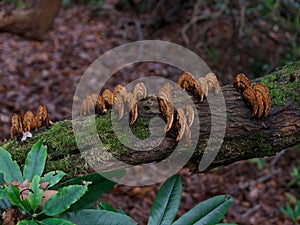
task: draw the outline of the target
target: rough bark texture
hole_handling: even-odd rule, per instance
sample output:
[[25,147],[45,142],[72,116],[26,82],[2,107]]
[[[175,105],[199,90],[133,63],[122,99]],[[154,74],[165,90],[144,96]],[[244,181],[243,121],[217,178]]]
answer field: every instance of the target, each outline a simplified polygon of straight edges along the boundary
[[[226,165],[236,161],[257,157],[270,156],[275,154],[289,147],[294,146],[300,143],[300,112],[299,108],[300,102],[300,60],[275,71],[273,73],[256,80],[266,85],[270,91],[272,102],[271,110],[268,117],[259,119],[250,117],[251,111],[242,97],[231,85],[222,87],[222,91],[225,99],[227,118],[225,137],[218,155],[210,166],[210,168],[222,165]],[[45,143],[48,147],[48,161],[46,167],[47,171],[55,169],[59,169],[67,172],[70,177],[92,171],[80,155],[73,133],[72,124],[70,120],[66,120],[54,123],[49,129],[45,129],[35,132],[33,138],[21,144],[16,139],[12,139],[1,145],[1,147],[11,152],[14,157],[21,165],[24,161],[27,153],[34,142],[41,138],[45,139]],[[173,130],[168,134],[160,145],[148,151],[137,151],[130,149],[119,142],[112,130],[110,119],[110,114],[96,117],[96,125],[105,149],[112,153],[118,159],[133,165],[148,163],[162,160],[171,154],[176,144],[174,138],[177,132]],[[208,102],[205,101],[201,103],[197,103],[200,125],[200,134],[196,150],[187,165],[196,173],[197,171],[199,162],[205,150],[210,133],[211,120]],[[160,115],[155,97],[150,97],[139,104],[139,115],[142,117],[131,127],[132,131],[137,137],[145,139],[149,134],[148,124],[149,117],[158,116]],[[85,123],[93,117],[85,117],[80,119],[84,133],[81,137],[85,138],[90,128]],[[93,142],[87,139],[85,149],[91,148]],[[108,168],[115,168],[113,162]],[[290,78],[295,76],[295,80]]]
[[35,7],[29,9],[25,9],[21,8],[20,9],[16,9],[10,12],[0,12],[0,31],[5,31],[21,35],[27,38],[38,40],[43,40],[47,31],[49,30],[51,26],[53,21],[56,16],[61,5],[61,0],[40,0]]

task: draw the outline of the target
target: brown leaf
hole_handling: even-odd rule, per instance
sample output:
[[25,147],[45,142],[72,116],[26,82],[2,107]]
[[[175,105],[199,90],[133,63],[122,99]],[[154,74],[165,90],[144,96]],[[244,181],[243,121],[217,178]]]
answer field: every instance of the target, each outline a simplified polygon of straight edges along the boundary
[[15,209],[11,208],[9,209],[5,209],[7,210],[3,211],[2,216],[3,221],[2,225],[15,225],[19,219],[19,213],[20,213],[18,209]]
[[57,191],[55,190],[45,190],[43,193],[43,197],[41,203],[38,205],[41,207],[43,207],[46,201],[48,201],[50,197],[51,197],[57,193]]

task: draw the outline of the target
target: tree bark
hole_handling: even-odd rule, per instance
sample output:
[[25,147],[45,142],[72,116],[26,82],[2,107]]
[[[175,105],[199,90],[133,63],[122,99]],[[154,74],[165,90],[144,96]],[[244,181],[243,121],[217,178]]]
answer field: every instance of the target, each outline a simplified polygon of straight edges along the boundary
[[[266,85],[269,89],[272,101],[271,109],[268,117],[259,119],[250,116],[252,112],[239,92],[238,93],[232,85],[222,86],[222,92],[225,98],[227,119],[225,136],[222,144],[217,156],[209,167],[210,168],[222,165],[226,165],[236,161],[258,157],[271,156],[289,147],[300,144],[300,112],[299,108],[300,102],[300,60],[275,71],[270,74],[258,79],[252,82],[260,82]],[[59,169],[68,173],[70,178],[79,174],[93,171],[91,169],[80,155],[74,136],[71,120],[66,120],[54,123],[49,129],[45,128],[34,133],[33,138],[22,143],[15,139],[8,140],[0,146],[9,151],[12,155],[20,164],[24,163],[27,153],[31,147],[38,139],[43,138],[48,148],[48,159],[46,167],[46,171]],[[169,156],[173,151],[176,146],[175,137],[177,131],[171,130],[160,144],[148,151],[136,151],[129,148],[119,142],[112,129],[110,121],[110,116],[108,113],[104,115],[96,117],[96,125],[100,136],[106,150],[110,152],[118,159],[124,162],[132,165],[136,165],[160,161]],[[208,103],[205,101],[201,103],[197,103],[200,125],[200,134],[196,148],[192,156],[187,164],[193,172],[198,172],[199,163],[205,151],[211,128],[211,117]],[[139,103],[139,114],[141,118],[133,125],[131,129],[136,136],[146,138],[149,132],[148,121],[154,116],[160,116],[156,97],[150,97]],[[88,132],[89,128],[87,123],[92,117],[88,116],[80,119],[83,131]],[[92,142],[86,141],[85,149],[92,149]],[[109,168],[113,169],[116,165],[113,163],[105,168]]]
[[61,5],[61,0],[40,0],[35,7],[28,9],[15,9],[10,12],[0,12],[0,31],[5,31],[13,33],[18,34],[25,37],[41,41],[45,38],[45,35],[50,28],[54,19],[56,16]]

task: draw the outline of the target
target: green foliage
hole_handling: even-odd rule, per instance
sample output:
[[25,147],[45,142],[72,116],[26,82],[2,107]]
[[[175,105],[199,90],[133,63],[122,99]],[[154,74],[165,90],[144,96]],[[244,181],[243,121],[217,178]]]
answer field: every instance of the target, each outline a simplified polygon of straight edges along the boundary
[[68,209],[69,209],[71,205],[77,201],[86,193],[88,189],[87,186],[91,183],[89,182],[84,182],[84,185],[70,185],[65,187],[61,189],[46,202],[44,206],[44,213],[49,216],[55,216],[60,214],[64,212]]
[[280,211],[293,221],[295,225],[299,225],[298,220],[299,217],[300,219],[300,199],[295,205],[295,206],[293,209],[289,203],[288,204],[287,202],[285,207],[281,206],[279,206]]
[[159,224],[164,225],[168,225],[172,223],[174,219],[179,208],[181,198],[182,188],[181,180],[179,176],[177,175],[167,180],[161,188],[156,197],[153,205],[151,209],[148,225],[157,225]]
[[5,188],[6,189],[8,198],[11,204],[16,206],[23,211],[28,213],[30,210],[30,208],[29,203],[27,199],[21,200],[20,195],[20,190],[19,188],[12,185],[10,185]]
[[52,188],[56,190],[64,186],[66,186],[80,184],[85,181],[91,181],[92,183],[88,186],[88,190],[86,194],[69,209],[69,211],[75,211],[83,208],[91,203],[95,202],[96,201],[100,198],[102,194],[112,189],[112,188],[115,184],[115,182],[106,179],[97,173],[93,173],[88,175],[71,179],[61,184],[55,186]]
[[39,224],[44,225],[59,225],[57,224],[62,225],[76,225],[71,222],[67,220],[56,218],[48,218],[46,219],[40,222],[42,223]]
[[[295,225],[299,225],[300,215],[300,200],[296,200],[298,199],[292,194],[293,193],[287,192],[284,194],[288,201],[285,206],[279,205],[279,208],[282,213],[293,221]],[[300,187],[300,175],[299,170],[295,167],[293,167],[290,173],[290,174],[292,178],[290,182],[288,184],[289,186],[296,185],[299,187]],[[291,206],[293,205],[294,207]]]
[[220,196],[216,196],[205,201],[200,203],[186,213],[176,221],[172,224],[175,225],[183,225],[187,224],[204,225],[213,225],[220,221],[225,214],[229,208],[233,201],[231,196],[221,195]]
[[257,168],[260,170],[264,169],[263,168],[268,166],[268,164],[264,159],[258,158],[255,158],[247,160],[248,162],[257,164]]
[[19,225],[37,225],[39,224],[34,221],[30,220],[23,220],[21,221],[20,221],[16,224]]
[[[24,179],[25,180],[29,180],[27,181],[31,182],[34,176],[37,175],[41,176],[44,170],[46,160],[47,156],[47,147],[42,144],[43,142],[42,138],[41,140],[34,144],[31,150],[28,154],[25,162],[23,175]],[[32,163],[32,162],[36,162],[37,163]]]
[[136,223],[132,221],[132,219],[126,215],[114,212],[103,210],[99,210],[83,209],[85,210],[81,210],[67,213],[61,217],[74,223],[82,225],[91,225],[89,224],[98,225],[121,225],[119,224],[126,225],[135,225]]
[[4,174],[3,175],[3,180],[8,184],[9,184],[14,180],[16,180],[20,182],[23,182],[23,177],[19,166],[17,165],[16,161],[13,161],[10,154],[5,150],[2,148],[0,148],[0,173]]
[[[58,182],[64,177],[65,173],[61,171],[52,171],[42,176],[45,165],[47,154],[47,148],[42,144],[44,140],[40,140],[33,146],[26,159],[23,176],[15,161],[13,161],[10,154],[6,150],[1,149],[0,154],[3,164],[0,165],[0,205],[1,209],[9,208],[14,205],[22,212],[23,218],[18,224],[37,224],[46,225],[63,224],[67,225],[76,224],[87,225],[91,224],[96,225],[132,225],[136,224],[132,219],[123,212],[115,209],[107,203],[103,202],[99,203],[97,209],[88,209],[92,203],[99,199],[102,194],[113,187],[115,183],[106,179],[97,173],[90,174],[86,176],[74,178],[63,183]],[[177,213],[181,199],[182,185],[180,177],[176,175],[167,180],[160,189],[151,209],[148,225],[191,224],[215,224],[222,219],[232,202],[231,196],[217,196],[199,204],[173,223],[173,221]],[[114,176],[120,177],[125,173],[121,170],[113,173]],[[52,194],[44,199],[45,192]],[[27,192],[20,192],[20,188],[24,188]],[[18,180],[19,182],[14,181],[11,185],[12,180]],[[48,184],[47,188],[44,184]],[[50,186],[53,190],[49,190]]]
[[43,196],[43,191],[44,190],[40,189],[40,179],[41,179],[39,175],[35,175],[29,188],[30,188],[31,191],[29,193],[29,202],[33,211],[35,211],[39,208],[38,207],[42,200]]
[[299,188],[300,186],[300,174],[299,170],[295,167],[293,167],[293,168],[290,174],[291,174],[292,180],[287,184],[289,185],[291,185],[289,186],[296,184]]
[[46,174],[41,178],[41,182],[45,182],[46,181],[50,183],[48,186],[48,188],[49,188],[57,184],[57,183],[67,174],[61,171],[57,170],[56,171],[52,171]]
[[[100,195],[109,190],[116,184],[104,178],[98,174],[92,174],[82,177],[69,180],[62,184],[58,184],[65,174],[63,171],[52,171],[41,177],[44,169],[47,155],[47,148],[42,144],[44,140],[39,140],[32,148],[28,154],[25,162],[23,176],[18,165],[12,159],[10,153],[3,149],[0,149],[0,199],[0,209],[6,209],[16,206],[22,214],[23,220],[19,221],[18,224],[42,224],[46,225],[57,224],[64,224],[68,225],[73,223],[62,218],[52,218],[52,216],[58,217],[67,210],[71,211],[71,205],[75,206],[72,210],[76,210],[98,199]],[[90,210],[89,213],[92,219],[96,220],[100,210]],[[51,187],[56,190],[47,190]],[[44,199],[46,202],[42,203]]]

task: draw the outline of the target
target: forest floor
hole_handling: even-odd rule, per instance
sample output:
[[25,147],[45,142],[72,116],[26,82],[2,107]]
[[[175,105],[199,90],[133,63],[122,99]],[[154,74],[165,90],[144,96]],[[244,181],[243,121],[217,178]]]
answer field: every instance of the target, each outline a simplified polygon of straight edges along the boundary
[[[23,113],[27,110],[36,110],[39,104],[45,104],[48,108],[52,122],[71,118],[73,97],[77,85],[81,77],[90,64],[102,54],[111,49],[120,45],[134,41],[148,39],[171,41],[189,48],[202,58],[218,76],[221,85],[230,84],[233,76],[240,72],[247,74],[251,77],[257,77],[263,75],[253,62],[256,57],[270,63],[276,56],[275,50],[282,47],[279,41],[270,40],[264,33],[257,33],[249,38],[249,43],[245,44],[243,38],[233,41],[232,28],[221,16],[216,13],[213,19],[193,24],[186,32],[188,39],[182,35],[182,30],[191,18],[193,11],[193,5],[187,5],[169,18],[159,18],[160,12],[144,14],[140,13],[137,9],[128,7],[122,10],[114,8],[115,1],[107,1],[103,9],[93,12],[85,6],[76,4],[72,7],[65,7],[61,9],[46,40],[42,42],[33,41],[8,33],[1,33],[0,38],[0,138],[2,142],[9,138],[10,120],[13,113]],[[183,193],[179,216],[201,201],[219,194],[229,194],[233,196],[234,202],[223,221],[240,224],[294,224],[279,211],[278,205],[283,205],[287,202],[293,203],[296,199],[300,199],[299,187],[287,185],[292,178],[290,174],[293,167],[300,168],[299,152],[300,147],[286,150],[275,156],[253,162],[247,161],[238,162],[225,167],[221,167],[204,173],[191,175],[187,169],[182,169],[180,173],[183,181]],[[104,195],[101,199],[110,203],[118,209],[122,209],[131,216],[140,224],[146,224],[150,209],[160,184],[143,187],[133,187],[118,185],[110,192]],[[179,74],[179,70],[171,66],[153,62],[131,65],[116,73],[106,86],[111,89],[118,83],[124,84],[137,78],[152,75],[158,75],[175,80]],[[272,38],[280,40],[283,34],[271,32]],[[207,9],[200,9],[205,12],[211,12]],[[271,69],[276,65],[270,65]]]

